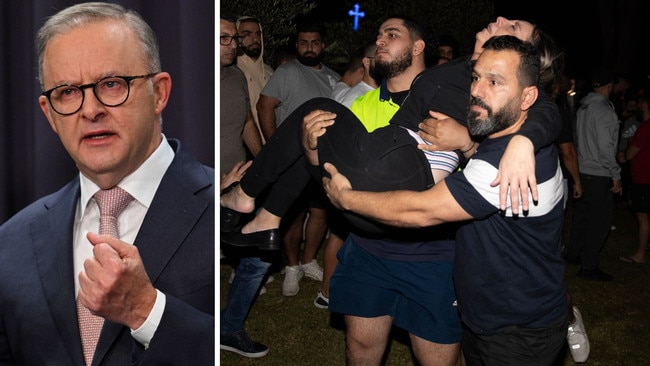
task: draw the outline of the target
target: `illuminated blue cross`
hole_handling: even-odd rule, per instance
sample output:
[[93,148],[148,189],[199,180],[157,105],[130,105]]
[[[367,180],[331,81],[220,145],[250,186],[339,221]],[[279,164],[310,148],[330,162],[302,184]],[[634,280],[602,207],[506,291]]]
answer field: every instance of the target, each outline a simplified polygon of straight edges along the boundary
[[354,10],[349,10],[348,15],[354,17],[353,29],[355,32],[358,28],[358,24],[359,18],[361,18],[365,17],[365,13],[359,11],[360,6],[359,4],[355,4],[354,6]]

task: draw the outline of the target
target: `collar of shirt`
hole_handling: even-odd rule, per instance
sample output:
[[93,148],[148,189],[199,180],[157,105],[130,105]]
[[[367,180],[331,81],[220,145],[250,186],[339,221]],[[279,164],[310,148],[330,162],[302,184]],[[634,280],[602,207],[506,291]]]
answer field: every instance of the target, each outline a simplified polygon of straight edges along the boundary
[[[121,180],[118,185],[130,194],[136,200],[148,209],[151,203],[164,174],[174,158],[174,152],[163,134],[162,141],[152,155],[135,171]],[[89,201],[92,197],[100,188],[87,177],[80,173],[80,213],[82,218]]]

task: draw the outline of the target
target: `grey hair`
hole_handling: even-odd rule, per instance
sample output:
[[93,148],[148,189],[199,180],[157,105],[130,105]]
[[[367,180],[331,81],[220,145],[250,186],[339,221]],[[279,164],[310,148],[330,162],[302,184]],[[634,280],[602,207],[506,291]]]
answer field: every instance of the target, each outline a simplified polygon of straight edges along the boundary
[[144,60],[148,68],[147,72],[153,73],[161,71],[159,48],[156,36],[152,29],[136,11],[127,9],[116,4],[97,2],[90,2],[71,6],[51,16],[39,30],[36,37],[36,43],[38,58],[38,70],[40,83],[43,84],[43,66],[45,49],[49,41],[54,37],[65,33],[79,26],[109,20],[122,22],[133,31],[139,40],[144,52]]

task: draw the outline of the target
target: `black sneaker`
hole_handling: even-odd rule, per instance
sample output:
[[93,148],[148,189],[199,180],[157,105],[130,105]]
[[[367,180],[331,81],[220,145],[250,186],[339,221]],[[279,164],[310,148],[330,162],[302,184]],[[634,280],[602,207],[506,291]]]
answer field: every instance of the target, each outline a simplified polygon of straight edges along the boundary
[[265,356],[269,351],[268,347],[260,343],[252,341],[248,336],[244,330],[233,333],[220,333],[220,349],[222,350],[234,352],[242,356],[252,358],[257,358]]
[[577,273],[577,277],[587,280],[600,281],[610,281],[614,278],[612,275],[602,272],[599,268],[588,270],[581,268]]

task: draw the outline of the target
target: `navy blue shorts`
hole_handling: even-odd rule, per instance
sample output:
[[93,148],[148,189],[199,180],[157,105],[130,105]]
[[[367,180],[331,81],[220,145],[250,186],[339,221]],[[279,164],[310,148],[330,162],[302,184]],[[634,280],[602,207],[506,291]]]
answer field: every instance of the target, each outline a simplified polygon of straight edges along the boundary
[[423,262],[419,261],[400,261],[388,260],[374,256],[358,246],[349,237],[337,254],[339,262],[330,281],[330,295],[329,310],[336,313],[368,318],[388,315],[393,318],[393,324],[419,337],[435,343],[446,344],[459,343],[462,337],[461,323],[457,310],[455,293],[452,280],[452,261]]

